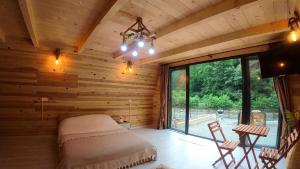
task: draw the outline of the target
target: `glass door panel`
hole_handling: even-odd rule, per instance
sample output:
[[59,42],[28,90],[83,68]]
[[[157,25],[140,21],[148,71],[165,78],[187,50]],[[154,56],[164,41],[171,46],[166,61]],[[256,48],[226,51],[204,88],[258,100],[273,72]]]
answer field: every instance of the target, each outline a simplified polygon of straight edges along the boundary
[[[218,120],[223,128],[223,131],[228,140],[238,140],[238,135],[231,129],[239,124],[239,117],[242,110],[242,75],[240,59],[229,59],[227,60],[216,61],[205,63],[191,65],[189,75],[190,79],[189,84],[190,87],[189,92],[189,134],[207,138],[212,138],[211,134],[208,128],[207,124],[214,121]],[[217,138],[220,140],[220,134]]]
[[278,101],[275,91],[274,87],[273,78],[269,78],[261,79],[260,76],[260,68],[259,61],[257,56],[252,56],[249,61],[250,77],[250,93],[251,97],[250,116],[250,124],[254,125],[265,126],[270,129],[270,131],[267,137],[262,137],[258,140],[257,145],[273,147],[276,147],[277,144],[279,120],[279,113],[280,115]]
[[170,128],[184,132],[185,132],[186,116],[186,69],[174,69],[176,70],[171,70],[170,75],[170,97],[169,118],[169,122]]

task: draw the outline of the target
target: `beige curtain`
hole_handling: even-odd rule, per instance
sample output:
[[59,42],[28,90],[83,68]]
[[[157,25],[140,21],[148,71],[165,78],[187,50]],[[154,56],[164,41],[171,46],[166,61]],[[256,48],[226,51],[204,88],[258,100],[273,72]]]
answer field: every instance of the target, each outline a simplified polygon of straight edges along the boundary
[[288,133],[287,127],[286,118],[285,112],[288,110],[289,111],[291,111],[291,105],[289,87],[288,82],[288,78],[289,77],[285,76],[274,77],[274,84],[276,92],[279,102],[280,108],[282,115],[283,119],[282,124],[282,129],[281,138],[285,137]]
[[163,129],[167,128],[167,116],[168,98],[168,78],[169,66],[167,65],[163,65],[161,66],[160,83],[160,107],[159,118],[158,122],[157,129]]

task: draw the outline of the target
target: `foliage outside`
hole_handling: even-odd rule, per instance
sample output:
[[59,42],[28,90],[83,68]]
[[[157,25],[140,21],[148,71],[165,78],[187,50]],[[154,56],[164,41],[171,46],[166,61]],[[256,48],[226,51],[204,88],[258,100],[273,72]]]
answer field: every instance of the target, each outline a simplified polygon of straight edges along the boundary
[[[212,62],[194,65],[190,66],[190,107],[200,109],[241,109],[242,105],[242,82],[241,65],[239,59],[231,59],[229,60]],[[260,79],[260,70],[258,60],[250,60],[251,105],[252,109],[257,109],[278,110],[278,104],[273,85],[273,79]],[[173,71],[171,80],[172,92],[172,106],[177,107],[184,107],[186,94],[185,93],[186,86],[185,85],[185,71]]]

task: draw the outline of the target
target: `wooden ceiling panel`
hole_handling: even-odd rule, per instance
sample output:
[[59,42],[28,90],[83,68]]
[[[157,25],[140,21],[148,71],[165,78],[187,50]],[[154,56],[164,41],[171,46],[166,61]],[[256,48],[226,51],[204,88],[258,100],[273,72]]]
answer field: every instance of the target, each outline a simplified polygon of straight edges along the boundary
[[243,7],[245,8],[241,8],[241,10],[243,13],[245,18],[251,27],[252,27],[265,23],[272,22],[266,19],[263,7],[263,5],[259,5],[260,0],[255,4],[251,4],[248,6]]
[[117,22],[108,21],[102,26],[101,27],[96,35],[91,40],[91,41],[87,47],[88,48],[106,52],[111,52],[119,48],[119,47],[122,42],[120,34],[120,32],[121,32],[128,28],[127,27],[123,25],[116,23]]
[[6,37],[6,39],[11,38],[29,38],[29,35],[26,29],[26,27],[23,19],[22,14],[19,7],[18,1],[12,0],[1,0],[0,3],[0,22],[1,20],[0,28],[2,31],[2,32]]
[[53,1],[43,0],[33,0],[33,6],[37,22],[38,32],[40,36],[41,41],[48,42],[58,42],[67,46],[75,46],[76,41],[87,31],[96,19],[101,11],[105,6],[109,0],[91,0],[87,1],[83,0],[57,0]]
[[[294,10],[294,7],[288,7],[288,3],[291,1],[287,0],[274,0],[274,11],[275,19],[278,20],[283,19],[289,17],[293,15],[293,11],[291,11],[290,15],[289,12],[290,8],[293,8]],[[296,2],[299,4],[299,1]],[[265,14],[268,15],[270,14]]]
[[[104,50],[100,48],[103,45],[94,45],[97,44],[102,44],[104,43],[112,45],[110,49],[105,48],[105,50],[117,51],[119,47],[122,42],[119,33],[125,30],[134,23],[137,16],[141,16],[146,26],[152,31],[162,28],[169,24],[181,19],[188,15],[209,5],[214,4],[221,0],[217,0],[191,1],[175,0],[171,3],[167,0],[131,0],[130,2],[124,5],[124,6],[112,20],[116,24],[110,23],[104,24],[102,30],[98,32],[93,41],[89,47],[97,50]],[[170,42],[158,43],[161,45],[156,45],[158,48],[157,50],[161,50],[159,48],[168,49],[174,47],[167,45],[173,43],[176,38],[170,39],[171,43]],[[181,34],[183,38],[191,39],[190,33],[188,36]],[[110,38],[105,36],[110,35]]]
[[[241,29],[245,29],[250,27],[251,26],[247,19],[246,18],[242,10],[232,10],[227,13],[227,15],[222,16],[225,20],[225,22],[229,24],[231,28],[235,31],[237,31]],[[220,27],[224,27],[222,26],[224,25],[220,26]]]
[[211,37],[215,37],[220,35],[229,33],[247,28],[249,28],[250,24],[248,24],[247,19],[244,15],[242,11],[246,8],[255,7],[255,3],[250,3],[241,7],[227,11],[226,11],[221,14],[213,16],[196,23],[190,25],[183,28],[170,33],[156,40],[155,45],[158,53],[178,47],[199,41],[211,38]]
[[[178,49],[185,48],[196,42],[207,42],[214,37],[225,37],[222,35],[231,34],[261,25],[288,19],[290,15],[289,11],[294,11],[288,4],[289,0],[128,0],[117,8],[112,8],[114,12],[104,22],[98,17],[103,15],[103,11],[107,11],[112,1],[108,0],[31,0],[33,13],[35,18],[36,28],[41,46],[67,48],[73,49],[80,46],[78,42],[86,36],[95,25],[97,26],[93,34],[84,45],[85,52],[94,50],[101,51],[113,54],[118,50],[122,41],[120,34],[135,22],[137,16],[141,16],[146,26],[152,31],[157,31],[159,36],[155,42],[155,46],[157,55]],[[277,39],[278,34],[275,30],[271,35],[263,34],[248,39],[246,33],[241,40],[238,36],[228,40],[227,42],[215,40],[216,44],[212,43],[191,51],[188,50],[180,54],[160,59],[163,62],[170,62],[177,59],[183,59],[217,51],[263,43],[267,43]],[[0,25],[1,36],[0,42],[11,38],[28,39],[30,38],[17,1],[7,0],[0,0],[0,19],[3,24]],[[125,2],[122,0],[113,0],[113,2]],[[141,54],[140,58],[149,57]],[[169,28],[173,26],[176,28]]]
[[[211,17],[207,19],[186,27],[182,30],[178,30],[167,35],[159,40],[158,46],[158,51],[157,55],[160,60],[167,55],[176,55],[176,51],[179,51],[179,49],[186,49],[196,43],[201,41],[206,42],[205,40],[214,38],[215,37],[223,37],[223,35],[231,34],[234,32],[238,32],[259,26],[268,23],[272,23],[274,20],[278,22],[277,18],[282,18],[287,19],[288,11],[287,4],[287,0],[274,0],[273,3],[265,2],[270,0],[259,0],[259,1],[242,6],[224,13],[221,15]],[[274,9],[273,11],[277,13],[278,17],[267,17],[272,14],[263,11],[268,8]],[[200,48],[200,51],[197,50],[187,51],[183,53],[191,53],[196,55],[201,51],[210,46],[205,46]],[[249,41],[245,40],[246,41],[241,41],[235,46],[241,46],[243,45],[254,44]],[[168,47],[163,46],[167,40],[178,42],[176,43],[170,43],[173,45]],[[231,42],[222,43],[221,41],[222,46],[218,46],[218,49],[223,49],[227,46],[221,47]],[[276,31],[273,32],[271,31],[272,27],[269,27],[271,34],[276,34]],[[287,27],[282,27],[283,32]],[[189,30],[193,30],[191,34],[189,34]],[[222,19],[225,19],[226,21],[222,23]],[[264,34],[260,34],[259,33],[258,38]],[[262,42],[268,43],[267,40]],[[189,37],[189,39],[185,39],[185,37]],[[213,43],[209,45],[215,46]],[[263,40],[256,40],[260,42]],[[155,60],[149,58],[148,60]],[[145,59],[145,63],[149,63],[146,61]],[[205,37],[202,36],[204,33]],[[217,19],[220,17],[221,19]],[[242,38],[246,38],[246,36]]]
[[271,34],[267,34],[263,36],[255,37],[248,38],[238,39],[224,43],[219,44],[210,46],[205,48],[202,48],[194,52],[189,52],[179,55],[175,55],[171,57],[165,58],[159,61],[161,63],[170,63],[178,61],[190,59],[213,54],[240,49],[255,46],[266,44],[272,42],[277,42],[283,40],[284,35],[285,34],[281,32],[279,33]]
[[216,0],[210,1],[212,0],[203,0],[199,1],[191,0],[180,0],[182,3],[190,9],[192,13],[196,12],[202,9],[204,9],[210,6],[211,5],[221,2],[223,0]]

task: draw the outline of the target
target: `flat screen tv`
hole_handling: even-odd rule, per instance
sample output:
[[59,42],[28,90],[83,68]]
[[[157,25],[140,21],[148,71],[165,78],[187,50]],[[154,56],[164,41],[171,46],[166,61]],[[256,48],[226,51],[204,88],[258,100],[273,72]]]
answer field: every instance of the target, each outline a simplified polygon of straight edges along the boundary
[[261,71],[261,77],[263,78],[274,77],[283,75],[294,74],[299,74],[300,72],[300,44],[296,43],[295,44],[283,45],[279,45],[260,55],[259,58],[260,65]]

